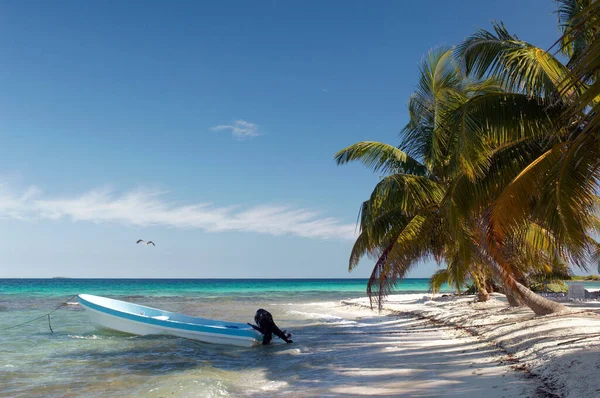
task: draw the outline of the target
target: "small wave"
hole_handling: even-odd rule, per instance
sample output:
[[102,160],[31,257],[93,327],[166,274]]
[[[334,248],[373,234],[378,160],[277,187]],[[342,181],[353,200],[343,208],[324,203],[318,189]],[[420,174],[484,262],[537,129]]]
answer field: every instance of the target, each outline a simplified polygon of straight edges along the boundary
[[[301,303],[301,305],[310,306],[329,307],[339,305],[339,301],[321,301],[317,302],[311,302]],[[293,305],[298,305],[298,303],[297,303]]]
[[346,320],[343,320],[339,321],[333,322],[334,324],[338,325],[351,326],[349,325],[356,326],[357,324],[357,322],[355,321]]
[[74,339],[93,340],[131,340],[143,338],[148,339],[157,338],[155,339],[162,338],[170,338],[171,336],[158,335],[154,335],[144,336],[136,335],[122,334],[116,331],[115,334],[95,335],[66,335],[70,338]]
[[299,355],[303,354],[301,350],[299,348],[296,348],[292,349],[288,349],[277,352],[276,355]]
[[319,320],[331,323],[337,323],[341,324],[350,323],[356,323],[353,321],[348,321],[341,317],[335,315],[322,313],[307,312],[297,311],[290,311],[287,313],[295,315],[299,315],[305,319],[312,319]]
[[76,305],[80,305],[80,303],[78,302],[67,302],[64,304],[69,305],[74,305],[72,306]]
[[284,381],[270,381],[266,383],[261,387],[262,392],[263,391],[267,391],[272,392],[280,390],[288,386],[288,383]]
[[339,301],[320,301],[316,302],[302,302],[274,303],[269,304],[272,306],[306,306],[329,307],[339,305]]
[[102,337],[95,335],[88,336],[72,335],[68,335],[69,338],[78,339],[94,340],[98,339],[102,339]]
[[315,319],[336,320],[343,320],[343,318],[341,317],[329,314],[317,313],[310,312],[294,311],[289,311],[288,314],[300,315],[308,319]]

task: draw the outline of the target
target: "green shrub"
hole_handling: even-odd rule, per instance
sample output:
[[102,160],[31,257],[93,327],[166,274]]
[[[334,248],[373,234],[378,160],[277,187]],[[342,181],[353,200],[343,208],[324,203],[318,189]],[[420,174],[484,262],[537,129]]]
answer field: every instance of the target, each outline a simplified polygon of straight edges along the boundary
[[568,293],[568,287],[565,283],[561,281],[556,281],[558,282],[554,282],[546,284],[537,282],[531,284],[530,288],[535,292],[541,292],[564,293]]

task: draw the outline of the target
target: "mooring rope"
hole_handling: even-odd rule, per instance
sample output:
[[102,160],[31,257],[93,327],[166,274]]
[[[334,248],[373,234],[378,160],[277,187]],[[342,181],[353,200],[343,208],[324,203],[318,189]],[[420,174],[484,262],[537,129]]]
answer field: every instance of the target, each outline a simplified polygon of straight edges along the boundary
[[22,323],[4,328],[0,329],[2,331],[11,329],[19,327],[38,320],[43,318],[47,318],[48,320],[48,325],[51,332],[52,333],[54,333],[51,324],[51,320],[50,315],[70,302],[70,300],[78,296],[77,293],[69,298],[64,302],[54,309],[48,313]]

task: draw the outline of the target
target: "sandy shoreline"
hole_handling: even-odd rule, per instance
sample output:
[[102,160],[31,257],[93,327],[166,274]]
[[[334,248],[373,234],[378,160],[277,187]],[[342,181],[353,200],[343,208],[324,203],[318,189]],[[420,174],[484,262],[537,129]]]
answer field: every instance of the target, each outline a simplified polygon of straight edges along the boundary
[[[497,396],[583,397],[600,395],[600,337],[573,341],[580,338],[600,333],[600,317],[596,313],[600,308],[600,302],[579,302],[567,303],[574,313],[537,317],[527,308],[509,308],[503,295],[495,294],[488,303],[475,303],[472,296],[438,297],[432,300],[432,295],[415,294],[390,296],[384,308],[386,314],[412,318],[414,322],[418,322],[440,330],[446,337],[456,339],[441,351],[438,345],[433,350],[444,354],[438,368],[450,367],[460,360],[460,354],[453,358],[444,355],[451,352],[462,353],[461,347],[474,347],[481,344],[476,350],[487,349],[488,359],[474,365],[473,377],[463,379],[465,369],[461,369],[454,375],[474,390],[470,392],[492,397]],[[342,304],[358,310],[369,306],[367,298],[344,300]],[[413,394],[422,396],[454,395],[453,386],[439,393],[425,388]],[[499,368],[505,372],[498,385]],[[413,395],[400,389],[395,394]],[[428,341],[420,341],[420,347],[428,346]],[[485,373],[489,376],[486,380],[482,377]],[[477,370],[489,366],[483,371]]]
[[[465,333],[457,333],[453,327],[434,325],[428,321],[411,316],[390,314],[378,314],[360,305],[361,299],[349,301],[354,305],[344,304],[335,308],[328,308],[328,312],[341,316],[350,323],[343,327],[333,325],[326,328],[333,334],[338,333],[339,337],[326,346],[330,353],[326,363],[322,364],[315,379],[311,381],[315,388],[307,390],[297,396],[339,396],[470,397],[483,396],[487,398],[521,396],[532,396],[538,385],[514,370],[508,362],[501,363],[506,355],[501,350]],[[299,342],[303,339],[302,331],[297,334]],[[331,384],[326,381],[331,377],[337,381]],[[292,382],[287,386],[293,388],[296,383]],[[306,359],[314,363],[314,357]],[[313,356],[315,347],[310,347]]]
[[[102,397],[107,396],[181,397],[220,396],[353,397],[357,396],[444,397],[600,397],[600,337],[573,341],[600,333],[600,302],[581,302],[569,303],[575,313],[538,317],[526,308],[511,309],[501,295],[495,294],[489,303],[474,303],[474,296],[433,297],[422,293],[390,296],[382,313],[370,310],[367,298],[293,301],[279,301],[267,306],[280,325],[293,333],[294,344],[277,343],[268,346],[245,349],[203,344],[190,340],[157,336],[141,337],[104,334],[92,329],[84,312],[74,307],[53,317],[54,335],[48,332],[45,324],[30,324],[28,329],[7,334],[0,350],[5,354],[0,360],[0,396],[54,397],[71,396]],[[235,301],[236,307],[224,301],[207,304],[206,308],[221,304],[219,311],[237,311],[236,316],[244,317],[256,310],[257,302]],[[206,311],[197,300],[172,303],[174,310],[189,313]],[[154,298],[147,304],[159,303],[164,298]]]

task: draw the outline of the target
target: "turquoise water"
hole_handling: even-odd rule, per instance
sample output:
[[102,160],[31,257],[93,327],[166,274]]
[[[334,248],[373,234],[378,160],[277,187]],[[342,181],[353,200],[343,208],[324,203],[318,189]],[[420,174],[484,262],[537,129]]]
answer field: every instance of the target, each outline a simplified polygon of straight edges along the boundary
[[[112,295],[127,295],[140,294],[146,296],[199,296],[211,294],[226,295],[240,293],[259,294],[298,293],[316,292],[320,294],[327,293],[365,293],[367,279],[66,279],[58,278],[56,279],[0,279],[0,295],[15,295],[41,297],[55,297],[80,293]],[[420,292],[428,290],[428,278],[417,278],[403,280],[398,284],[397,292]]]
[[[380,318],[371,311],[358,317],[339,305],[340,300],[365,296],[366,279],[289,280],[248,279],[244,280],[84,279],[0,279],[0,397],[199,397],[236,396],[320,396],[323,392],[352,381],[331,366],[333,354],[337,365],[352,368],[357,365],[350,350],[346,357],[332,349],[343,340],[348,347],[359,348],[369,337],[364,333],[379,324]],[[195,316],[241,322],[252,322],[255,311],[262,307],[271,312],[278,325],[293,333],[294,343],[290,345],[281,343],[265,347],[237,348],[209,345],[185,339],[162,336],[132,336],[95,330],[91,325],[86,313],[74,300],[51,315],[54,334],[50,332],[46,317],[14,329],[4,329],[47,313],[77,293],[102,295]],[[399,283],[395,293],[428,293],[428,279],[406,279]],[[586,283],[586,288],[600,288],[600,283]],[[347,340],[343,333],[360,331]]]
[[[316,369],[326,370],[328,348],[340,337],[333,331],[357,324],[357,320],[346,319],[335,310],[341,299],[365,296],[366,279],[271,280],[251,279],[242,280],[88,279],[0,279],[0,397],[52,397],[75,396],[95,397],[116,396],[265,396],[265,383],[269,386],[268,395],[303,395],[299,382],[305,379],[319,379]],[[94,330],[86,314],[74,301],[52,314],[51,320],[54,333],[50,333],[46,318],[13,329],[1,330],[47,313],[77,293],[95,294],[202,317],[252,323],[255,310],[264,308],[271,312],[279,326],[293,332],[295,343],[289,346],[284,344],[248,349],[215,346],[184,339],[160,336],[148,337],[131,336]],[[428,289],[427,279],[406,279],[398,285],[397,293],[425,293]],[[333,374],[327,382],[333,385],[341,380]]]

